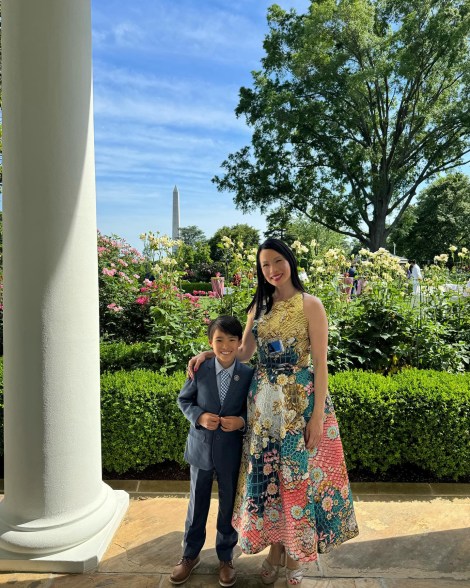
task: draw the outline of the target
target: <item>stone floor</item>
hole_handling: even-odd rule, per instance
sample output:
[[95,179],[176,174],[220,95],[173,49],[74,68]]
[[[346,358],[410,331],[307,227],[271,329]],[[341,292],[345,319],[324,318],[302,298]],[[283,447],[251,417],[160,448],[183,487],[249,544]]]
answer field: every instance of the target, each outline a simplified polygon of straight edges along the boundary
[[[360,535],[329,554],[320,556],[318,561],[307,566],[302,588],[470,588],[470,484],[352,484]],[[82,575],[0,573],[0,586],[14,585],[19,588],[169,588],[168,578],[181,550],[182,531],[187,507],[187,482],[171,482],[117,481],[108,483],[115,488],[126,489],[132,498],[128,513],[96,571]],[[217,560],[214,548],[214,532],[217,504],[214,498],[211,508],[206,546],[202,553],[202,563],[184,586],[188,588],[212,588],[219,585],[216,577]],[[257,572],[266,553],[253,556],[242,555],[237,548],[235,565],[239,575],[236,586],[240,588],[255,588],[263,586]],[[286,586],[285,580],[280,578],[273,587]]]

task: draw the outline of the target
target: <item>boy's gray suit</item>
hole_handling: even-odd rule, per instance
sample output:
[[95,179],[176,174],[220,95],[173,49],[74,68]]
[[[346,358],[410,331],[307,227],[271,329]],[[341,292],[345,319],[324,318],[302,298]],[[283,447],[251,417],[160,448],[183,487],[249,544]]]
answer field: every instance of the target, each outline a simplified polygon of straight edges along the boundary
[[241,430],[225,432],[219,427],[215,432],[196,424],[201,414],[208,412],[222,416],[242,416],[246,422],[246,400],[254,369],[236,360],[229,388],[222,407],[220,401],[216,377],[215,359],[213,358],[202,363],[193,380],[187,379],[178,397],[178,405],[191,424],[185,450],[185,459],[191,466],[191,481],[190,500],[185,528],[184,549],[183,556],[193,559],[198,555],[204,544],[206,533],[205,529],[209,510],[213,478],[215,473],[219,488],[219,509],[217,523],[216,549],[219,560],[228,561],[232,559],[232,551],[238,540],[237,532],[232,527],[231,522],[241,455],[243,435]]

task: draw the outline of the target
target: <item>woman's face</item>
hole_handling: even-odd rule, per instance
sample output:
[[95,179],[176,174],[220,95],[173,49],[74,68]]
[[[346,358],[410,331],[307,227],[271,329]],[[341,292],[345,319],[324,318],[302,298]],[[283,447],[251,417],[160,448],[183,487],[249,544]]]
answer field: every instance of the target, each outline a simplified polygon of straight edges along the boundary
[[272,249],[264,249],[260,252],[259,261],[263,275],[267,282],[276,287],[278,287],[291,281],[291,269],[288,261],[283,255]]

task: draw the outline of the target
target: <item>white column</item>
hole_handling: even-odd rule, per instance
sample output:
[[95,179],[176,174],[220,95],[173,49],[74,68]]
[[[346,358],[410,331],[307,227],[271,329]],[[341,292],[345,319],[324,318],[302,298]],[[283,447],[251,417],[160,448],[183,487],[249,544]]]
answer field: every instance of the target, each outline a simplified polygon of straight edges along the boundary
[[128,506],[128,495],[113,491],[101,481],[101,447],[99,393],[99,346],[91,45],[90,0],[2,0],[2,29],[4,156],[4,217],[5,391],[5,497],[0,506],[0,570],[82,572],[96,566]]

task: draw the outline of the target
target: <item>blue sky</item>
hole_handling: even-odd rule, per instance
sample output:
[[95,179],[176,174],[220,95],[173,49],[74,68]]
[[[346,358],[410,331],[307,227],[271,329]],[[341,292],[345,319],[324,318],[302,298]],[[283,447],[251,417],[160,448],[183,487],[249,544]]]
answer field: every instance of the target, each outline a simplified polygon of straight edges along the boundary
[[[171,235],[172,193],[175,183],[180,190],[181,226],[198,225],[209,238],[220,226],[246,223],[262,231],[265,227],[265,218],[257,211],[245,216],[234,207],[232,194],[218,192],[210,179],[220,171],[220,165],[227,155],[250,142],[250,130],[234,113],[240,87],[251,85],[251,71],[259,68],[263,53],[262,42],[267,31],[266,10],[273,2],[264,0],[242,0],[230,2],[223,0],[141,0],[132,3],[119,0],[94,0],[92,4],[95,134],[98,228],[105,234],[115,233],[140,249],[139,233],[151,230]],[[277,0],[282,7],[305,11],[309,4],[309,0]]]

